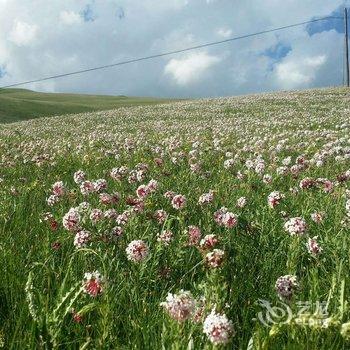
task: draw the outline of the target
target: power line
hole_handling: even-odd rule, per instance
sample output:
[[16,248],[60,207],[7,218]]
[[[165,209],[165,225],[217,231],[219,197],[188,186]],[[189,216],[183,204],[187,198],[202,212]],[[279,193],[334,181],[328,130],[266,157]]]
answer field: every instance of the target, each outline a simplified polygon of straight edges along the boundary
[[61,74],[50,76],[32,80],[16,83],[0,87],[1,89],[23,85],[38,82],[74,75],[80,74],[93,71],[105,69],[137,62],[141,61],[154,59],[157,58],[198,49],[226,43],[260,35],[273,32],[317,22],[332,19],[339,19],[343,20],[343,17],[330,16],[302,22],[262,31],[244,35],[226,39],[224,40],[207,43],[199,45],[177,50],[170,51],[153,55],[141,57],[106,65],[85,69]]

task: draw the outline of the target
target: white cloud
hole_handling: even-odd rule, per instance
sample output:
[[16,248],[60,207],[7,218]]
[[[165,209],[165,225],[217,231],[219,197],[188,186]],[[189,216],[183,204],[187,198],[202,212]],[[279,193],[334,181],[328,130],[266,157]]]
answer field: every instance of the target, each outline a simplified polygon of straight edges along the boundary
[[36,25],[32,25],[25,22],[19,21],[21,20],[16,20],[14,24],[13,28],[9,35],[9,40],[16,44],[18,46],[26,46],[32,43],[33,41],[36,37],[38,26]]
[[232,36],[232,30],[228,28],[220,28],[218,29],[217,29],[216,33],[220,36],[224,38],[228,38]]
[[60,20],[63,24],[72,25],[82,23],[82,19],[79,13],[77,13],[73,11],[62,11],[60,14]]
[[177,84],[182,85],[186,85],[194,82],[201,79],[202,75],[206,73],[209,68],[220,61],[219,57],[210,55],[205,52],[198,52],[190,54],[186,57],[178,59],[172,58],[165,67],[164,72],[169,75],[174,79]]
[[[61,0],[57,1],[37,0],[0,0],[0,66],[6,66],[7,74],[0,79],[0,86],[22,81],[93,67],[198,45],[224,38],[242,35],[328,15],[343,4],[343,0],[304,0],[302,10],[299,2],[294,0],[263,0],[236,1],[228,0],[110,0],[106,1],[84,0]],[[342,56],[343,34],[330,31],[309,36],[304,26],[210,47],[206,52],[192,51],[187,55],[174,55],[169,58],[150,60],[98,71],[22,86],[45,91],[164,96],[179,97],[231,95],[298,87],[314,87],[340,84],[342,80]],[[277,58],[269,55],[279,43],[291,49],[285,58]],[[80,16],[88,2],[93,8],[94,21],[85,23]]]

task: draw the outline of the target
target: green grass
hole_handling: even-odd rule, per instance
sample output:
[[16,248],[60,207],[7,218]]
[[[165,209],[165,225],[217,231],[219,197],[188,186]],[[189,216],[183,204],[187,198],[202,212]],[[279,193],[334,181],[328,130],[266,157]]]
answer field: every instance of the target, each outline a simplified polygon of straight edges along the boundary
[[[0,341],[5,349],[45,349],[236,350],[346,350],[350,348],[350,215],[346,206],[350,185],[350,148],[349,98],[347,89],[326,89],[310,91],[179,102],[39,119],[0,125],[0,299]],[[146,197],[143,210],[132,214],[125,225],[105,218],[93,225],[89,211],[81,211],[81,227],[91,233],[91,239],[82,249],[74,247],[75,232],[69,232],[63,225],[64,214],[84,201],[104,212],[113,208],[119,214],[130,209],[131,197],[135,200],[137,188],[153,179],[158,180],[158,189]],[[182,289],[191,292],[195,300],[205,296],[202,318],[197,323],[190,319],[178,324],[159,304],[165,301],[169,292],[177,293]],[[203,321],[213,308],[232,321],[236,333],[227,345],[215,347],[203,332]],[[216,269],[206,263],[207,249],[187,245],[189,225],[199,226],[203,237],[213,233],[219,240],[215,248],[225,251],[224,259]],[[120,201],[112,204],[101,204],[98,192],[84,196],[72,176],[79,169],[84,171],[88,180],[106,179],[108,187],[103,191],[112,194],[119,191]],[[95,297],[82,292],[84,273],[96,270],[104,276],[103,292]],[[276,280],[283,275],[296,275],[298,284],[291,298],[282,304],[275,289]],[[131,241],[142,239],[149,245],[150,254],[144,261],[137,263],[128,260],[125,249]],[[220,225],[214,220],[214,213],[223,206],[237,215],[238,224],[231,228]],[[300,236],[290,235],[284,228],[286,219],[302,216],[307,224],[307,231]],[[306,178],[328,178],[335,187],[326,193],[320,179],[311,189],[300,189],[300,181]],[[56,181],[64,181],[65,193],[55,205],[49,207],[47,200]],[[177,211],[163,194],[168,191],[184,195],[188,201],[183,209]],[[315,236],[323,250],[319,255],[311,255],[307,248],[308,239]],[[269,208],[267,198],[275,190],[285,195],[276,208]],[[158,241],[156,236],[165,229],[173,231],[173,239],[168,246]],[[265,166],[263,173],[272,175],[270,183],[254,167],[248,170],[249,161],[260,165],[263,158]],[[159,224],[153,215],[161,208],[170,214],[163,224]],[[198,203],[200,196],[214,190],[214,200],[204,205]],[[127,167],[126,173],[118,179],[110,175],[112,168]],[[118,239],[112,235],[112,227],[123,225],[123,233]],[[315,212],[324,213],[324,220],[317,224],[310,217]],[[326,303],[326,313],[315,314],[317,303]],[[244,195],[248,201],[244,208],[237,206],[237,200]],[[258,303],[261,298],[271,303],[269,311]],[[72,308],[82,316],[80,324],[74,321]],[[290,160],[287,171],[283,176],[281,167]],[[229,168],[224,166],[226,159],[234,159]],[[300,309],[307,302],[308,311]],[[267,322],[267,327],[260,320],[259,315]],[[53,217],[44,221],[48,213]],[[51,225],[56,220],[57,230]],[[147,169],[142,175],[139,169]]]
[[119,107],[135,106],[153,104],[167,102],[168,100],[162,99],[142,97],[110,96],[78,94],[54,93],[44,93],[23,89],[0,89],[0,123],[8,123],[46,116],[50,116],[86,112],[113,109]]

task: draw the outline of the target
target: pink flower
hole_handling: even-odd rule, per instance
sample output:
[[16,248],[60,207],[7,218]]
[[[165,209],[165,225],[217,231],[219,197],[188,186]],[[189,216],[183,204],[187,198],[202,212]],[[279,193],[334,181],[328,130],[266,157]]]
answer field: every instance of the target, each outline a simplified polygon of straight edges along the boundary
[[90,215],[90,220],[95,224],[99,221],[103,219],[104,215],[102,211],[101,210],[96,208],[97,209],[92,209]]
[[218,241],[217,236],[213,234],[208,234],[210,235],[206,235],[200,242],[200,248],[205,250],[209,250],[213,248],[217,245]]
[[211,190],[207,193],[205,193],[200,196],[198,202],[201,205],[208,204],[212,202],[213,202],[214,198],[214,191]]
[[93,183],[90,181],[83,181],[80,185],[80,190],[83,195],[87,195],[91,193],[95,192],[95,188]]
[[130,242],[126,249],[127,256],[128,260],[135,262],[140,262],[146,259],[149,254],[149,249],[147,245],[144,241],[140,240],[132,240],[134,241]]
[[180,194],[179,195],[175,195],[172,200],[172,205],[174,209],[179,209],[177,210],[184,208],[184,207],[186,203],[186,197]]
[[324,213],[319,212],[315,212],[311,214],[311,219],[316,223],[321,223],[324,219]]
[[268,197],[268,204],[270,208],[275,208],[285,196],[285,195],[277,191],[274,191],[270,193]]
[[189,291],[180,290],[178,294],[167,293],[168,295],[165,302],[162,302],[160,305],[165,308],[168,313],[170,317],[179,322],[182,322],[192,317],[195,309],[195,301],[192,295]]
[[214,249],[213,251],[206,254],[205,259],[206,262],[209,267],[213,268],[217,268],[221,266],[224,260],[224,256],[225,254],[223,250],[219,249]]
[[285,230],[291,235],[302,235],[305,233],[307,226],[305,221],[300,217],[296,217],[288,220],[284,225]]
[[298,286],[297,280],[296,276],[292,275],[286,275],[278,278],[275,284],[275,288],[278,295],[281,300],[285,299],[290,300]]
[[151,193],[156,191],[158,187],[158,182],[156,180],[152,179],[151,179],[148,184],[147,186],[149,191],[150,193],[151,191]]
[[316,181],[311,178],[307,177],[307,178],[302,179],[299,184],[299,187],[302,189],[308,189],[314,187],[315,183],[315,182]]
[[144,198],[150,193],[149,189],[147,185],[141,185],[137,188],[136,193],[139,198]]
[[86,176],[86,174],[81,170],[79,170],[75,172],[73,177],[76,184],[80,184],[81,183],[85,180]]
[[203,331],[208,337],[211,342],[215,345],[223,344],[227,344],[232,336],[234,335],[234,330],[233,326],[232,321],[229,320],[225,314],[220,314],[216,313],[214,308],[209,315],[205,318],[203,325]]
[[164,245],[169,245],[173,238],[173,233],[169,230],[165,230],[163,231],[157,235],[157,241],[160,242],[164,243]]
[[112,228],[111,233],[113,237],[117,238],[121,236],[122,236],[123,232],[123,228],[119,226],[115,226],[117,227]]
[[96,192],[99,192],[103,190],[107,189],[107,181],[104,179],[99,179],[97,180],[93,183],[94,189]]
[[63,220],[63,226],[69,231],[73,232],[78,230],[81,218],[79,213],[76,208],[72,208],[64,215]]
[[223,224],[224,215],[226,214],[227,210],[227,208],[223,207],[222,207],[214,213],[214,218],[215,222],[222,226]]
[[237,216],[234,214],[230,212],[226,212],[223,216],[222,222],[224,226],[228,228],[232,228],[236,226],[238,222]]
[[312,238],[309,238],[307,243],[306,245],[309,252],[311,254],[315,256],[320,254],[321,253],[323,249],[322,249],[317,241],[318,237],[316,236]]
[[52,187],[52,194],[58,197],[60,197],[64,195],[65,193],[65,187],[62,181],[59,181],[55,183],[54,184]]
[[84,292],[93,297],[95,297],[101,294],[102,294],[103,290],[102,286],[103,278],[100,273],[97,270],[91,273],[89,272],[84,274],[84,279],[83,284]]
[[188,236],[188,245],[192,246],[197,245],[198,245],[201,235],[201,233],[200,229],[196,226],[190,225],[188,228],[187,232]]
[[77,248],[81,248],[85,246],[90,240],[90,232],[85,230],[81,230],[76,233],[74,241],[74,246]]
[[160,209],[155,212],[154,217],[158,222],[159,224],[163,224],[166,220],[168,216],[168,215],[165,210]]

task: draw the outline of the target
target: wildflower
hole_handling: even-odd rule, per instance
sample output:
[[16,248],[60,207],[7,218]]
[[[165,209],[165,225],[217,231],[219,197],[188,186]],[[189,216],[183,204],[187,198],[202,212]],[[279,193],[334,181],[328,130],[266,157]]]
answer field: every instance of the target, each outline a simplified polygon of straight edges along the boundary
[[115,209],[112,208],[107,210],[103,213],[103,217],[107,219],[115,219],[118,215]]
[[197,300],[196,301],[195,309],[192,317],[192,321],[195,323],[199,323],[203,322],[204,313],[205,309],[205,297],[203,296]]
[[263,174],[265,170],[265,162],[261,159],[256,163],[254,171],[257,173],[255,174],[261,175],[259,176],[263,175]]
[[315,212],[311,214],[311,218],[315,223],[319,223],[323,222],[324,218],[324,213],[319,212]]
[[103,190],[107,189],[107,181],[104,179],[100,179],[96,180],[93,184],[94,190],[97,192],[99,192]]
[[274,191],[270,193],[268,197],[268,204],[270,208],[275,208],[285,196],[285,195],[277,191]]
[[316,183],[321,186],[323,187],[323,191],[327,193],[329,193],[333,191],[334,186],[333,182],[327,179],[322,178],[318,178],[317,180],[316,178]]
[[164,243],[164,245],[169,245],[173,238],[173,233],[169,230],[165,230],[163,231],[157,235],[157,241],[160,242]]
[[224,161],[224,167],[225,169],[229,169],[233,167],[234,163],[234,159],[230,158],[232,159],[228,159]]
[[232,228],[236,226],[238,221],[237,216],[234,214],[230,212],[226,212],[223,216],[222,221],[223,225],[228,228]]
[[74,241],[74,246],[77,248],[81,248],[85,246],[90,240],[90,232],[85,230],[81,230],[76,233]]
[[313,238],[309,238],[307,243],[306,245],[309,252],[311,254],[315,256],[320,254],[322,251],[323,250],[322,247],[320,247],[317,241],[318,236],[314,236]]
[[263,178],[263,182],[266,184],[270,184],[272,181],[272,176],[268,174],[264,174]]
[[282,167],[278,167],[276,170],[277,174],[280,175],[284,176],[288,174],[289,170],[288,167],[284,166],[280,166]]
[[112,228],[111,232],[112,236],[117,238],[121,236],[123,233],[123,228],[120,226],[116,226]]
[[99,199],[101,204],[108,205],[112,203],[113,202],[113,198],[110,194],[106,193],[100,193],[99,195]]
[[93,183],[90,181],[83,181],[80,185],[80,190],[83,195],[87,195],[94,192],[95,190],[94,183]]
[[302,179],[299,184],[299,187],[302,189],[308,189],[314,187],[315,183],[315,181],[311,178],[307,178],[309,177]]
[[143,198],[147,196],[150,192],[148,186],[146,185],[141,185],[137,188],[136,193],[139,198]]
[[95,297],[101,294],[102,294],[103,290],[102,286],[103,280],[103,278],[100,273],[96,270],[96,271],[90,273],[90,272],[84,274],[84,278],[83,285],[84,292],[93,297]]
[[83,212],[83,213],[88,211],[90,208],[90,204],[87,202],[81,202],[78,206],[77,208],[79,212]]
[[130,242],[126,249],[127,256],[128,260],[135,262],[140,262],[146,259],[149,253],[149,249],[147,245],[144,241],[140,240],[132,240],[134,241]]
[[131,215],[131,212],[127,210],[125,211],[121,214],[117,216],[116,221],[118,225],[125,225],[128,221]]
[[78,230],[81,218],[79,213],[76,208],[72,208],[64,215],[63,220],[63,224],[64,228],[68,230],[73,232]]
[[214,248],[216,244],[217,246],[218,240],[215,234],[208,234],[210,235],[206,235],[200,242],[200,245],[201,249],[208,250]]
[[172,199],[172,202],[171,202],[174,209],[180,209],[184,208],[184,207],[186,203],[186,197],[180,194],[179,195],[175,195]]
[[208,337],[211,342],[215,345],[223,344],[227,344],[232,336],[234,335],[234,330],[233,326],[232,321],[229,320],[225,314],[219,314],[215,312],[214,308],[209,315],[205,318],[203,325],[203,331]]
[[158,186],[158,182],[156,180],[152,179],[151,179],[148,184],[147,186],[150,193],[155,192],[157,190]]
[[216,268],[220,267],[223,262],[225,253],[223,250],[219,249],[214,249],[213,251],[206,254],[205,259],[206,262],[208,266],[212,268]]
[[182,322],[192,317],[193,313],[195,309],[195,301],[192,295],[189,291],[180,290],[178,294],[167,293],[168,295],[165,302],[160,303],[161,306],[165,308],[168,313],[170,317],[179,322]]
[[46,204],[52,207],[53,206],[57,203],[59,202],[60,198],[59,196],[55,195],[51,195],[47,198],[46,202],[48,203]]
[[90,220],[95,224],[102,219],[103,219],[104,215],[102,211],[100,209],[94,208],[96,209],[92,209],[90,215]]
[[65,193],[65,187],[62,181],[59,181],[55,183],[54,184],[52,187],[52,194],[58,197],[60,197],[64,195]]
[[61,247],[61,243],[56,241],[57,242],[52,243],[51,248],[54,250],[59,250]]
[[188,238],[188,245],[193,246],[198,244],[201,236],[201,232],[199,228],[196,226],[190,225],[188,228],[187,232]]
[[297,280],[296,276],[292,275],[286,275],[278,278],[275,284],[275,288],[278,295],[280,299],[291,299],[298,286]]
[[223,220],[225,213],[226,215],[227,209],[228,208],[222,207],[214,213],[214,218],[215,222],[219,224],[219,225],[223,225]]
[[76,184],[80,184],[85,180],[86,176],[86,174],[81,170],[79,170],[75,172],[73,176],[74,180],[74,181]]
[[208,193],[205,193],[200,196],[198,202],[201,205],[208,204],[212,202],[213,202],[214,197],[214,193],[211,189]]
[[83,319],[83,316],[76,312],[75,309],[73,309],[71,310],[73,321],[76,323],[81,323]]
[[168,199],[171,199],[172,200],[176,194],[174,193],[176,192],[171,191],[167,191],[164,193],[164,197]]
[[285,230],[291,235],[302,235],[305,233],[307,226],[304,220],[300,217],[296,217],[288,220],[284,225]]
[[247,202],[247,201],[246,197],[241,197],[237,200],[236,204],[238,208],[244,208],[246,206]]
[[341,336],[347,340],[350,340],[350,322],[347,322],[342,324],[340,332]]
[[159,224],[163,224],[166,220],[168,216],[168,215],[165,210],[160,209],[155,212],[154,217],[158,222]]

